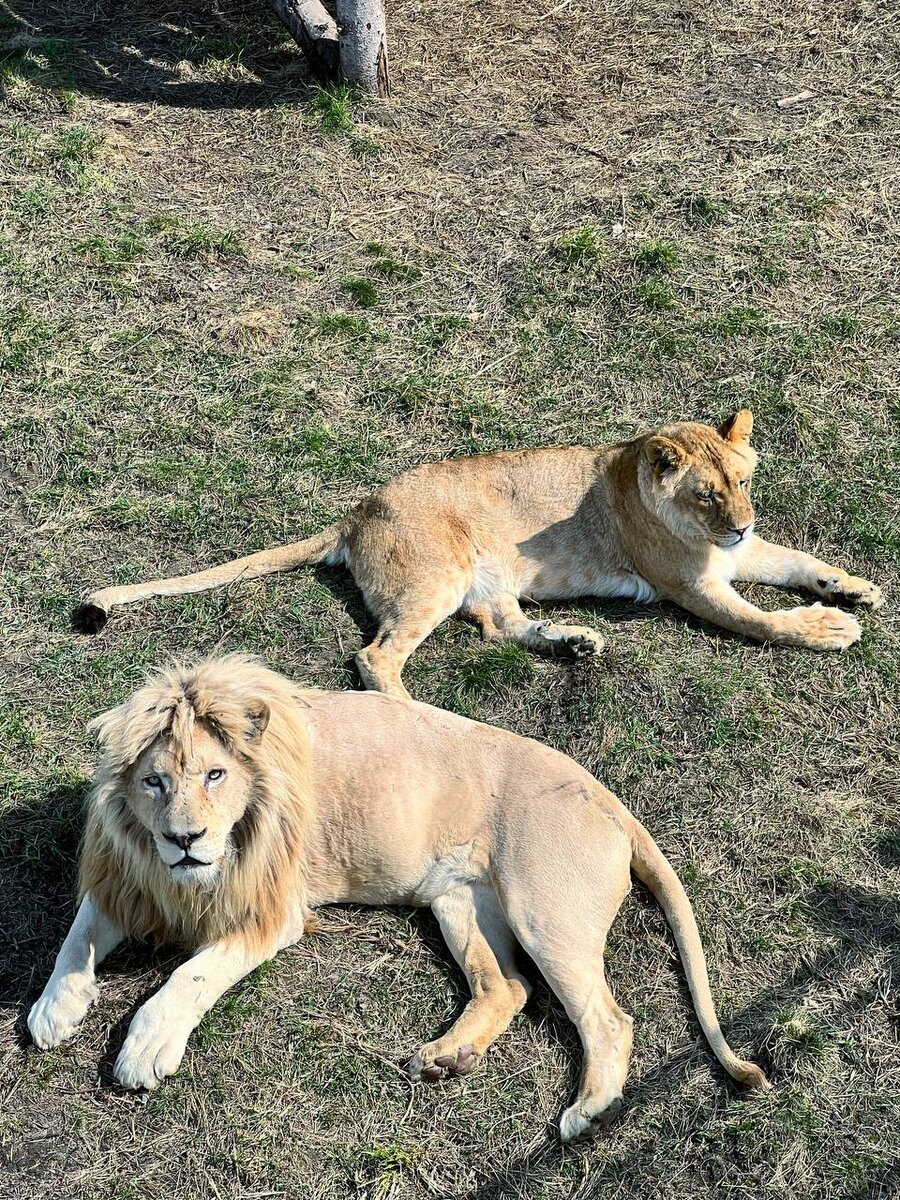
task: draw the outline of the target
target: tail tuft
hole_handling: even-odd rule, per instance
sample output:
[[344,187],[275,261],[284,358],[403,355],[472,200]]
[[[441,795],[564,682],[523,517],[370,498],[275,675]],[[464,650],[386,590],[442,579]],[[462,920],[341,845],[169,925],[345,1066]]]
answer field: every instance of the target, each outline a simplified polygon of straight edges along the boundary
[[75,631],[81,633],[95,635],[101,632],[108,622],[108,614],[106,610],[98,605],[87,602],[76,607],[72,615],[72,624]]

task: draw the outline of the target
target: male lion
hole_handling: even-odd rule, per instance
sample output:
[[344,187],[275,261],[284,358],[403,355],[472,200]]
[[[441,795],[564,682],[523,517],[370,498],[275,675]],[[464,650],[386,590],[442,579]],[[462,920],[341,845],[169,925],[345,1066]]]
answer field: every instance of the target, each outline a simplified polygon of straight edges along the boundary
[[718,429],[686,421],[608,448],[563,447],[499,453],[428,464],[398,476],[353,509],[345,520],[304,541],[253,554],[197,574],[100,590],[87,597],[80,611],[85,627],[97,632],[113,606],[155,596],[194,592],[318,562],[347,564],[380,626],[374,640],[356,658],[366,688],[406,696],[400,673],[408,657],[439,623],[457,610],[479,623],[486,638],[512,639],[532,648],[568,651],[578,657],[599,652],[604,641],[594,629],[526,618],[518,599],[548,600],[592,595],[645,601],[665,597],[710,622],[758,640],[822,650],[845,649],[862,634],[855,617],[819,604],[774,612],[762,611],[738,595],[732,581],[750,581],[805,589],[819,596],[878,607],[882,596],[877,586],[806,554],[766,542],[754,535],[750,487],[757,456],[749,444],[753,414],[743,409]]
[[525,1003],[530,987],[515,966],[516,940],[528,951],[578,1027],[586,1054],[577,1099],[561,1116],[561,1136],[568,1140],[603,1122],[619,1107],[632,1043],[632,1021],[616,1004],[605,982],[602,960],[607,930],[630,886],[629,868],[652,890],[672,926],[701,1026],[716,1056],[731,1076],[748,1087],[767,1088],[762,1070],[732,1053],[715,1014],[699,932],[687,897],[675,873],[646,830],[611,793],[576,763],[539,743],[426,706],[370,693],[331,693],[301,689],[242,655],[232,655],[170,670],[150,681],[127,702],[92,722],[104,750],[92,792],[80,869],[81,904],[45,991],[29,1013],[29,1028],[37,1046],[48,1049],[72,1035],[97,994],[93,969],[127,934],[182,941],[195,953],[135,1015],[115,1066],[115,1076],[126,1088],[154,1087],[179,1067],[191,1030],[222,994],[257,965],[300,938],[311,908],[337,902],[431,906],[454,957],[467,976],[473,998],[450,1030],[418,1051],[408,1067],[414,1079],[430,1081],[469,1071]]

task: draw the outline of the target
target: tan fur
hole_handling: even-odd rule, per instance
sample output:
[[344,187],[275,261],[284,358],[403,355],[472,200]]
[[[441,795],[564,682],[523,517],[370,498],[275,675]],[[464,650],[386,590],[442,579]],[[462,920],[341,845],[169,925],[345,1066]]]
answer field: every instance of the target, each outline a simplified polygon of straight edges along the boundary
[[101,590],[90,595],[82,608],[87,626],[97,630],[112,607],[151,596],[198,591],[315,562],[346,562],[380,626],[374,641],[356,657],[361,676],[368,688],[406,696],[400,673],[407,658],[440,622],[456,611],[479,622],[485,637],[517,640],[534,649],[584,656],[601,650],[604,641],[596,630],[528,619],[519,600],[555,600],[591,595],[649,600],[664,597],[714,624],[758,640],[822,650],[843,649],[859,639],[861,628],[853,616],[819,604],[771,613],[749,604],[732,588],[735,581],[752,581],[808,590],[821,597],[877,607],[882,600],[878,587],[803,553],[764,542],[754,535],[750,483],[757,456],[749,444],[753,415],[743,409],[718,429],[686,421],[608,448],[567,447],[499,453],[429,464],[397,477],[357,506],[343,522],[305,541],[259,553],[194,575]]
[[81,867],[82,904],[44,993],[30,1013],[29,1026],[38,1046],[52,1046],[72,1035],[96,994],[94,967],[126,933],[184,941],[196,952],[136,1014],[115,1068],[125,1087],[153,1087],[178,1068],[191,1030],[221,994],[261,961],[301,936],[311,907],[337,902],[430,905],[473,997],[451,1030],[420,1048],[409,1066],[414,1079],[430,1081],[471,1070],[524,1004],[531,986],[516,967],[516,944],[523,945],[578,1026],[586,1053],[577,1100],[562,1116],[562,1137],[573,1138],[607,1121],[620,1103],[631,1049],[631,1019],[616,1005],[602,972],[606,934],[636,872],[661,903],[675,935],[699,1021],[716,1056],[734,1078],[750,1087],[768,1086],[760,1068],[733,1055],[716,1018],[697,924],[682,886],[653,839],[610,792],[572,760],[538,743],[425,706],[376,694],[307,692],[240,655],[168,671],[94,724],[104,749],[92,796]]

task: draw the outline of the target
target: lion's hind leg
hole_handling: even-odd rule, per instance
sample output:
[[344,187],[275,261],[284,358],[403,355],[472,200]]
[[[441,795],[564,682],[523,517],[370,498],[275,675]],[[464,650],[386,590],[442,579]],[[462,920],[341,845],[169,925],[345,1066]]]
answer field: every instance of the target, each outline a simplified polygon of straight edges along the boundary
[[408,658],[441,622],[458,610],[473,580],[475,554],[467,527],[445,514],[431,513],[427,522],[417,513],[410,514],[374,500],[362,506],[348,535],[348,565],[369,609],[380,625],[374,639],[356,655],[356,663],[365,688],[408,699],[400,674]]
[[604,978],[603,959],[607,932],[630,885],[629,864],[624,846],[617,854],[613,831],[591,829],[590,810],[581,811],[579,840],[552,847],[545,845],[537,859],[532,852],[511,863],[507,879],[515,880],[514,886],[502,889],[501,900],[515,936],[538,967],[579,1032],[584,1051],[584,1062],[576,1099],[561,1115],[560,1136],[566,1142],[606,1126],[620,1109],[632,1048],[632,1018],[618,1007]]
[[526,1001],[531,988],[515,969],[515,942],[493,891],[483,884],[466,884],[439,897],[431,904],[451,953],[467,977],[472,998],[459,1018],[443,1036],[423,1046],[410,1062],[408,1069],[413,1079],[435,1082],[447,1076],[470,1073],[491,1043],[503,1032]]

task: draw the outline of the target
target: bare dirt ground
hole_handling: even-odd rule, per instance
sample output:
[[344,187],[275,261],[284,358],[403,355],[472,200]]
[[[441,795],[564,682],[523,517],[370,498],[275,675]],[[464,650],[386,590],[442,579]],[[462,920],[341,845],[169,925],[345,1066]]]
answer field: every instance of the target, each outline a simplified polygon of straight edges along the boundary
[[[0,8],[0,389],[0,487],[3,493],[0,737],[0,1196],[12,1198],[412,1198],[765,1197],[884,1200],[898,1193],[900,849],[897,576],[900,462],[897,19],[888,3],[692,5],[566,2],[390,5],[395,99],[386,109],[317,93],[298,54],[264,7],[11,1]],[[889,601],[847,655],[830,657],[751,646],[664,607],[592,602],[546,610],[603,629],[609,648],[594,664],[574,666],[482,646],[469,626],[446,623],[409,665],[414,695],[553,743],[602,776],[651,828],[687,884],[707,944],[715,993],[733,1045],[770,1071],[772,1096],[741,1096],[701,1041],[662,915],[636,890],[611,935],[607,964],[617,999],[636,1019],[635,1053],[623,1117],[593,1146],[560,1149],[553,1127],[576,1077],[580,1048],[545,986],[473,1076],[438,1089],[410,1088],[400,1065],[464,1003],[463,986],[427,914],[341,910],[213,1010],[192,1042],[181,1073],[148,1099],[117,1091],[110,1070],[130,1014],[176,960],[133,946],[104,969],[102,998],[76,1041],[47,1055],[30,1048],[22,1017],[44,983],[69,920],[83,794],[95,757],[83,727],[170,654],[238,647],[321,687],[358,686],[351,662],[369,627],[349,579],[326,570],[121,612],[95,641],[70,631],[69,608],[86,588],[196,567],[312,531],[395,471],[422,460],[496,447],[609,441],[681,416],[716,421],[747,404],[757,413],[759,527],[884,584]],[[774,101],[809,87],[816,98],[782,111]],[[760,604],[789,605],[797,598],[755,588]]]

